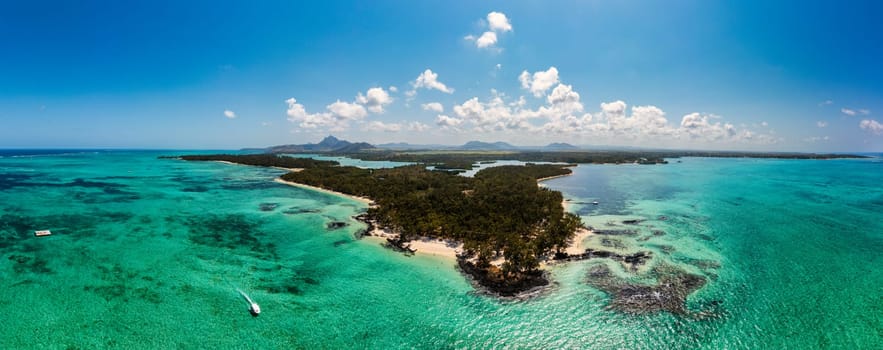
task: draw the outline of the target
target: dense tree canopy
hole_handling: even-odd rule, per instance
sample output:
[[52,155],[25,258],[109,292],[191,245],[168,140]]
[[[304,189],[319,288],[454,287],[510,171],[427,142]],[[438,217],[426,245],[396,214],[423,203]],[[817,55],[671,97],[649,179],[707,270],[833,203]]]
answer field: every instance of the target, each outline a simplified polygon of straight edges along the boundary
[[564,212],[561,193],[537,186],[536,180],[545,177],[568,174],[572,171],[557,165],[537,165],[493,167],[482,170],[473,178],[426,170],[424,166],[416,165],[389,169],[363,169],[352,167],[318,167],[282,175],[285,180],[312,185],[348,194],[370,197],[378,204],[367,213],[377,224],[399,232],[402,241],[424,236],[454,239],[463,242],[468,254],[477,258],[480,265],[486,265],[498,256],[504,257],[503,274],[513,276],[536,269],[542,257],[565,247],[581,224],[577,216]]
[[289,168],[311,168],[321,166],[332,166],[340,164],[335,161],[327,161],[317,160],[310,158],[299,158],[269,154],[252,154],[244,155],[222,154],[211,154],[209,155],[188,155],[169,157],[160,157],[163,158],[174,158],[192,161],[225,161],[239,164],[259,166]]

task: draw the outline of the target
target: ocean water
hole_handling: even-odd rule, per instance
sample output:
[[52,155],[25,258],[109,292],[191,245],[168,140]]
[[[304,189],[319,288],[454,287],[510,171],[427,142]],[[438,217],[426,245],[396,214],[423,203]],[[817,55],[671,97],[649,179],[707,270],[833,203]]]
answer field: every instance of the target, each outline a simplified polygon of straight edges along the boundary
[[364,160],[338,156],[323,156],[316,154],[284,154],[287,156],[302,158],[312,158],[317,160],[332,161],[338,162],[340,166],[351,166],[370,169],[385,168],[390,168],[414,164],[409,162],[385,161],[376,161]]
[[[540,297],[524,301],[502,301],[478,294],[447,259],[398,255],[373,241],[352,239],[361,226],[349,217],[366,209],[358,202],[271,182],[282,170],[155,158],[172,152],[131,151],[5,152],[0,155],[0,297],[0,348],[376,348],[655,349],[720,348],[880,348],[883,344],[883,190],[881,159],[816,161],[688,158],[666,165],[580,165],[572,176],[546,181],[547,186],[564,192],[571,210],[581,215],[586,223],[602,230],[630,230],[628,235],[596,235],[586,240],[587,246],[622,252],[649,251],[654,255],[646,265],[634,270],[604,258],[551,266],[554,285]],[[609,308],[612,296],[593,286],[588,271],[602,264],[625,282],[654,283],[653,267],[666,266],[704,277],[706,284],[687,298],[688,315],[663,312],[632,314]],[[260,317],[251,317],[236,288],[246,291],[263,308]],[[339,220],[350,225],[331,231],[325,225]],[[32,232],[51,228],[53,236],[36,238]]]

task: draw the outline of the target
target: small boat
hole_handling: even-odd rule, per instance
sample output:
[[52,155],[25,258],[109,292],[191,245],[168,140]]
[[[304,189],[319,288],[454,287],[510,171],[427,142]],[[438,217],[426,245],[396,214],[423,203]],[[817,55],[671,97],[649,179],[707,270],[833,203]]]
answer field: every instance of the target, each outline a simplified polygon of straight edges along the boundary
[[599,202],[597,201],[593,201],[592,204],[595,205],[599,205]]
[[253,316],[258,316],[261,312],[260,306],[251,299],[246,293],[239,289],[237,289],[237,290],[243,298],[244,297],[249,304],[249,311],[252,315]]
[[52,234],[50,230],[38,230],[34,232],[34,234],[37,238],[38,237],[48,236]]

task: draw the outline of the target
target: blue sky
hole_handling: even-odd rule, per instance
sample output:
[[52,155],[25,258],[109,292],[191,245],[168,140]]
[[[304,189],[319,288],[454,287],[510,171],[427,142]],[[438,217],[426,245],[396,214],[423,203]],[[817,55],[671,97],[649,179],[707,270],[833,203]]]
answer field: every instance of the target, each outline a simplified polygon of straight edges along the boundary
[[456,144],[475,139],[527,145],[566,142],[574,144],[713,149],[807,151],[882,151],[883,141],[883,26],[878,18],[883,8],[878,2],[762,1],[624,1],[508,1],[240,2],[158,1],[0,2],[0,147],[236,148],[316,141],[329,134],[356,141]]

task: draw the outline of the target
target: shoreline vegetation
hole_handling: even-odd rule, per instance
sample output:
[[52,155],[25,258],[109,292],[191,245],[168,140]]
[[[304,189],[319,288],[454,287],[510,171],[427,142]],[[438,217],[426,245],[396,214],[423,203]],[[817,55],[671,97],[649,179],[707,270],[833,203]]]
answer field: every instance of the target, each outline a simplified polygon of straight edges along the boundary
[[[547,189],[541,182],[571,174],[577,160],[586,159],[559,156],[587,152],[551,152],[551,156],[532,157],[539,161],[565,163],[512,165],[484,168],[472,177],[457,176],[455,172],[437,168],[439,164],[471,165],[477,162],[502,159],[496,151],[487,159],[480,153],[470,153],[462,159],[448,153],[432,152],[425,158],[412,158],[415,154],[410,152],[407,160],[418,164],[386,169],[365,169],[349,166],[340,166],[337,162],[283,156],[274,154],[253,154],[233,155],[225,154],[160,157],[193,161],[215,161],[234,164],[273,167],[289,171],[273,181],[284,184],[344,197],[360,202],[368,206],[367,212],[354,217],[368,226],[357,236],[379,241],[389,248],[409,255],[415,253],[455,260],[458,267],[480,292],[504,298],[521,298],[534,296],[551,283],[543,267],[559,262],[597,258],[608,258],[637,266],[650,259],[649,251],[623,256],[612,252],[586,249],[582,244],[593,231],[583,225],[579,217],[567,211],[568,204],[560,192]],[[625,158],[602,152],[604,163],[667,164],[663,158],[641,157],[639,152],[632,152]],[[436,165],[437,170],[427,170],[428,165]],[[811,155],[799,159],[821,159]]]
[[305,161],[291,162],[296,158],[272,155],[214,155],[177,157],[184,160],[221,161],[239,164],[304,169],[282,175],[276,182],[348,197],[368,205],[368,211],[356,218],[368,224],[367,234],[385,239],[387,247],[409,254],[420,251],[430,255],[449,257],[453,253],[461,270],[470,276],[475,285],[494,295],[511,297],[550,284],[541,268],[541,263],[565,255],[577,231],[583,227],[578,216],[564,211],[562,193],[538,186],[537,180],[573,173],[566,165],[545,165],[503,166],[484,169],[471,178],[456,175],[448,172],[427,170],[425,165],[414,165],[388,169],[366,169]]

